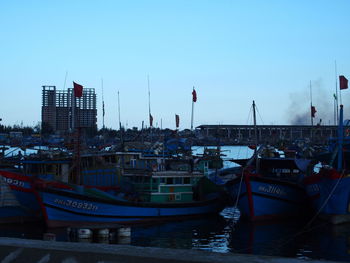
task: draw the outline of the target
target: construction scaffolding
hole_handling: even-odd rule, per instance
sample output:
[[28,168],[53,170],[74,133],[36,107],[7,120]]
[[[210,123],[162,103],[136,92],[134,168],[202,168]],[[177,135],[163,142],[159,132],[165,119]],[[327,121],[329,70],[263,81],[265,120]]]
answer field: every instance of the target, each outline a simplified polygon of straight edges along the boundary
[[[97,109],[96,105],[97,97],[94,89],[83,88],[83,96],[79,98],[74,97],[74,93],[72,88],[65,90],[56,90],[56,86],[42,86],[42,128],[45,125],[51,127],[54,132],[62,132],[71,131],[76,127],[97,129]],[[72,105],[76,105],[73,109]]]

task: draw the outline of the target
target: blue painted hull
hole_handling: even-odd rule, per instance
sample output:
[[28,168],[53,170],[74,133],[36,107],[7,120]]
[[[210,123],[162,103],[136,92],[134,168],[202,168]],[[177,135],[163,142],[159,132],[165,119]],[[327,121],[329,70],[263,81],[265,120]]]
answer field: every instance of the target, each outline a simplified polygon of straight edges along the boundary
[[161,203],[150,203],[134,202],[118,200],[108,200],[71,191],[54,189],[39,189],[41,200],[47,225],[50,227],[58,227],[80,225],[103,224],[129,224],[158,221],[161,220],[172,220],[186,217],[190,217],[213,213],[219,213],[225,207],[225,203],[220,197],[202,202],[178,203],[165,204]]
[[18,203],[18,206],[8,206],[0,207],[0,223],[18,223],[38,221],[43,219],[42,217],[41,208],[38,201],[34,190],[31,186],[29,178],[20,174],[1,171],[0,175],[5,179],[5,181],[9,186],[14,196]]
[[344,223],[350,221],[350,177],[346,177],[340,178],[340,174],[337,176],[332,176],[329,174],[323,174],[324,176],[315,177],[305,183],[306,190],[308,195],[311,200],[315,213],[320,217],[334,224]]
[[299,216],[303,215],[307,208],[306,195],[303,188],[294,183],[283,181],[273,178],[254,176],[248,175],[244,175],[242,182],[240,177],[231,182],[230,191],[234,203],[238,199],[237,205],[241,213],[241,217],[252,221],[278,219],[279,218],[285,218]]

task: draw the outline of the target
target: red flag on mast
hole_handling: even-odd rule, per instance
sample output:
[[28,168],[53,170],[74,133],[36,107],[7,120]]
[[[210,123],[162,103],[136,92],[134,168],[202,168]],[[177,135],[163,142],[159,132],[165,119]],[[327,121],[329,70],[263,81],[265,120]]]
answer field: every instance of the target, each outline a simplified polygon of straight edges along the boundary
[[314,118],[315,116],[316,111],[317,113],[315,106],[311,106],[311,117]]
[[149,116],[150,127],[153,127],[153,117],[150,113]]
[[348,87],[348,79],[347,79],[342,75],[340,75],[339,78],[340,86],[340,90],[345,89],[349,88]]
[[175,114],[176,128],[180,127],[179,126],[179,124],[180,118],[179,120],[179,115]]
[[193,102],[196,102],[197,100],[197,96],[196,91],[193,87],[192,95],[193,99]]
[[77,97],[82,97],[83,93],[83,86],[74,82],[73,81],[74,92],[74,96]]

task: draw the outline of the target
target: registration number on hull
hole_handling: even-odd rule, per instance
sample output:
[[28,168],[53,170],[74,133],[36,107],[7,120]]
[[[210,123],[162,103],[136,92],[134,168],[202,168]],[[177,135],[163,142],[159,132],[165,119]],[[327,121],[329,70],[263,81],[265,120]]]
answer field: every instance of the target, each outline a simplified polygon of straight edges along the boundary
[[98,210],[98,206],[94,205],[95,204],[85,202],[75,201],[69,199],[65,200],[56,198],[54,201],[54,203],[65,206],[80,209],[94,211]]

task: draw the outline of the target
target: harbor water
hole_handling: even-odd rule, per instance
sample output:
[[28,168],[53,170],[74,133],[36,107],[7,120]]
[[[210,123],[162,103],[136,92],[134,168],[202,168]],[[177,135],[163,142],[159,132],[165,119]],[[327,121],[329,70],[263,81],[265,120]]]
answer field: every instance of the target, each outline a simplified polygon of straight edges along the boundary
[[[14,237],[28,239],[43,239],[46,233],[50,233],[58,241],[81,242],[98,242],[109,243],[113,245],[124,244],[135,246],[204,250],[222,253],[237,253],[278,256],[305,259],[321,259],[337,261],[350,261],[350,224],[333,226],[321,221],[315,221],[310,224],[308,219],[253,223],[239,220],[239,211],[232,207],[226,207],[219,215],[182,221],[168,222],[155,225],[131,226],[130,236],[118,237],[110,232],[106,239],[100,239],[95,236],[88,238],[80,238],[76,235],[72,235],[72,229],[46,229],[44,225],[39,224],[5,225],[0,225],[0,237]],[[249,158],[253,152],[247,147],[231,146],[221,147],[225,159],[238,158]],[[194,147],[194,153],[199,154],[203,151],[203,147]],[[229,161],[225,161],[225,167],[235,165]]]

